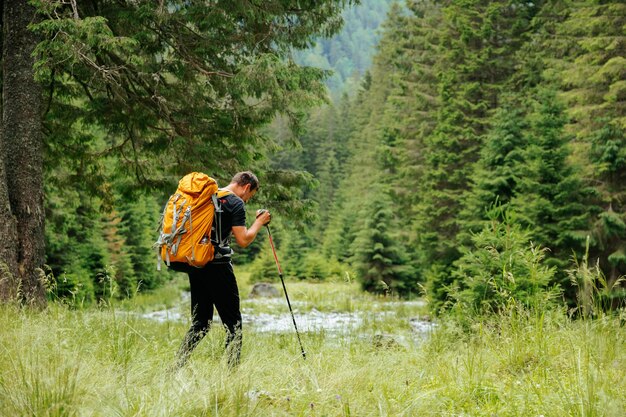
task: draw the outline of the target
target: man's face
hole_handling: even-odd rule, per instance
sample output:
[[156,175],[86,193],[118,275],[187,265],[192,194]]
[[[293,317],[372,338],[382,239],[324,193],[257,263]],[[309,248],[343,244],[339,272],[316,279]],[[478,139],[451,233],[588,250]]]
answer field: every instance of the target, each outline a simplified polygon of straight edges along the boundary
[[250,184],[246,184],[246,185],[244,188],[244,194],[242,198],[242,200],[246,203],[256,194],[257,190],[258,189],[255,189],[251,191],[250,190],[251,185]]

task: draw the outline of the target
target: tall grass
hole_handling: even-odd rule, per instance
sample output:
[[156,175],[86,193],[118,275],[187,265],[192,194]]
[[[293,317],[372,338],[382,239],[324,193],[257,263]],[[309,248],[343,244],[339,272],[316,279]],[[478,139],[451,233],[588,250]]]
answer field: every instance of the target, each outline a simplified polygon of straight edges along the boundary
[[606,278],[599,265],[599,260],[594,264],[590,264],[589,257],[590,237],[587,235],[585,253],[580,260],[574,255],[573,262],[574,267],[568,271],[569,278],[576,288],[576,296],[577,306],[573,309],[572,313],[583,318],[591,318],[597,316],[599,313],[612,311],[626,307],[623,300],[626,299],[622,284],[625,280],[625,277],[619,277],[611,281]]
[[307,302],[305,309],[320,303],[325,310],[334,304],[338,311],[371,311],[363,327],[340,337],[322,332],[302,335],[308,358],[303,361],[294,334],[263,334],[244,328],[244,350],[240,367],[229,369],[223,356],[224,331],[214,328],[195,351],[187,367],[173,372],[168,370],[186,328],[186,323],[157,323],[133,314],[120,314],[119,308],[76,310],[55,303],[41,313],[10,306],[0,306],[0,414],[10,416],[468,416],[623,416],[626,409],[626,331],[619,316],[602,316],[595,320],[570,320],[564,311],[530,312],[521,308],[509,308],[499,315],[474,321],[470,332],[445,319],[423,341],[377,346],[370,336],[379,329],[392,334],[410,334],[407,318],[420,311],[404,308],[399,315],[381,314],[396,307],[382,299],[362,295],[346,284],[288,285],[292,299]]

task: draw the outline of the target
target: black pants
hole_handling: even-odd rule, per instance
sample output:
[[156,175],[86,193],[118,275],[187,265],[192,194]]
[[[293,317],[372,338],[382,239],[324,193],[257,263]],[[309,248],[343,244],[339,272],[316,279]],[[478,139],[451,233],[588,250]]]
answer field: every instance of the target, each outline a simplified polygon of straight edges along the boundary
[[215,307],[227,332],[226,345],[226,352],[229,364],[234,365],[239,364],[242,340],[241,336],[242,328],[242,321],[240,309],[240,302],[238,288],[232,265],[227,263],[225,264],[209,264],[201,269],[193,270],[188,273],[191,290],[191,313],[192,323],[182,343],[178,353],[178,366],[183,366],[194,349],[210,329],[213,317],[213,311]]

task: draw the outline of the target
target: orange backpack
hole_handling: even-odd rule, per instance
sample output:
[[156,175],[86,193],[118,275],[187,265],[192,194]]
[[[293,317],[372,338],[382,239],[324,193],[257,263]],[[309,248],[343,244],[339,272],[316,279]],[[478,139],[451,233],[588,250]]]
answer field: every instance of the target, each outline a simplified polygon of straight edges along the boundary
[[[176,191],[169,199],[165,206],[161,221],[159,238],[155,244],[158,256],[157,270],[161,270],[161,260],[165,261],[168,267],[173,263],[184,263],[194,267],[201,268],[214,259],[215,253],[214,244],[221,244],[211,240],[211,234],[212,228],[220,228],[220,217],[221,210],[217,198],[230,194],[229,190],[218,190],[217,181],[201,172],[192,172],[181,179]],[[221,231],[216,229],[213,234],[220,239]]]

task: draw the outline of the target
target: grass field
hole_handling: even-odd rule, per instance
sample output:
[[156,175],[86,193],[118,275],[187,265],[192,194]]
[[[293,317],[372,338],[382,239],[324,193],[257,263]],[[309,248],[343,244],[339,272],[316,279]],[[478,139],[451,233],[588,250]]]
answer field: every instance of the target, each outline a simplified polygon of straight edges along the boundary
[[[260,333],[244,327],[244,347],[241,366],[229,370],[223,355],[224,331],[215,327],[194,353],[188,367],[172,372],[169,368],[188,324],[181,322],[156,322],[131,313],[171,307],[179,303],[180,284],[109,307],[74,310],[56,303],[41,313],[8,306],[0,306],[0,415],[7,416],[538,416],[626,416],[626,330],[623,317],[603,317],[596,320],[571,321],[559,312],[529,314],[514,309],[498,317],[473,323],[470,331],[460,329],[453,321],[441,320],[425,338],[411,338],[410,318],[425,314],[424,308],[412,303],[407,305],[361,293],[354,283],[307,284],[287,282],[290,296],[302,313],[313,308],[319,311],[364,312],[368,318],[357,328],[341,335],[309,331],[301,336],[307,352],[306,361],[301,358],[294,332]],[[373,342],[377,334],[390,334],[410,342],[382,344]],[[241,291],[243,297],[250,291],[244,273]],[[394,309],[394,314],[382,314]]]

